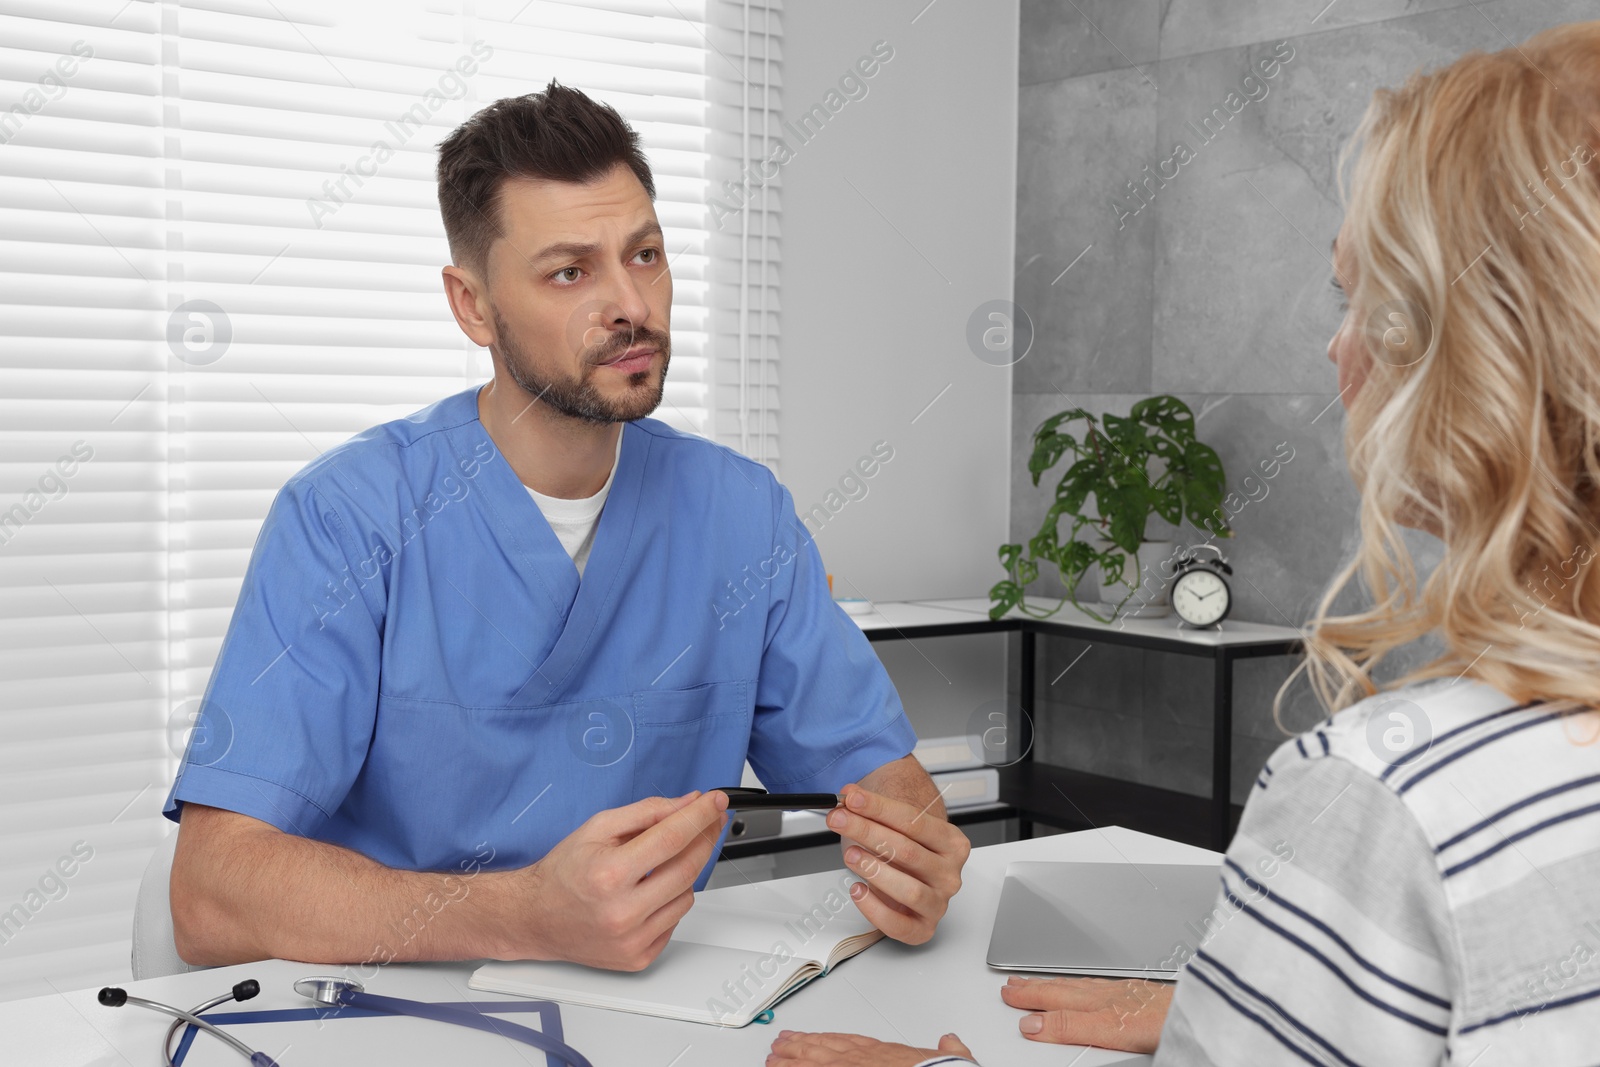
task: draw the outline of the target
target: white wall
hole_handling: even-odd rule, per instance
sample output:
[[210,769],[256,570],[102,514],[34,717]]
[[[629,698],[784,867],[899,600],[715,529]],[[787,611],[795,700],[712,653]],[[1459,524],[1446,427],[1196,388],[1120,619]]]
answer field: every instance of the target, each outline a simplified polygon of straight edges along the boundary
[[[980,362],[967,344],[967,319],[986,300],[1011,298],[1015,220],[1018,0],[893,0],[807,0],[788,4],[784,18],[784,113],[791,124],[825,97],[880,40],[894,52],[865,83],[866,96],[849,100],[806,144],[784,131],[795,157],[782,169],[783,269],[780,472],[804,518],[880,440],[892,446],[894,457],[864,481],[866,496],[845,503],[821,525],[809,523],[838,594],[889,600],[983,595],[1002,575],[994,552],[1009,535],[1011,370]],[[975,704],[1004,694],[1003,637],[982,637],[878,645],[922,734],[960,731]]]
[[848,503],[814,533],[829,569],[875,599],[981,596],[1000,575],[994,549],[1009,537],[1010,369],[984,364],[967,347],[967,318],[980,303],[1011,296],[1015,223],[1017,1],[940,0],[911,22],[928,0],[865,4],[855,0],[807,0],[787,6],[784,28],[784,111],[792,124],[882,39],[895,51],[870,80],[866,97],[848,102],[808,144],[789,139],[795,157],[783,170],[782,473],[803,516],[881,439],[890,442],[895,456],[866,482],[867,496]]

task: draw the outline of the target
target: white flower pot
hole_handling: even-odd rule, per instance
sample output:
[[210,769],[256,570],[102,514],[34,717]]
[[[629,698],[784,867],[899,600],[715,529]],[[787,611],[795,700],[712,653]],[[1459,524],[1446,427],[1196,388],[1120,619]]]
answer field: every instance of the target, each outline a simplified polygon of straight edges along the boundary
[[[1169,587],[1173,568],[1169,562],[1175,551],[1175,542],[1168,540],[1145,540],[1135,557],[1124,560],[1122,582],[1110,583],[1098,564],[1091,568],[1098,592],[1098,598],[1104,615],[1126,598],[1119,615],[1133,618],[1160,618],[1170,614]],[[1096,540],[1097,551],[1123,551],[1108,541]]]

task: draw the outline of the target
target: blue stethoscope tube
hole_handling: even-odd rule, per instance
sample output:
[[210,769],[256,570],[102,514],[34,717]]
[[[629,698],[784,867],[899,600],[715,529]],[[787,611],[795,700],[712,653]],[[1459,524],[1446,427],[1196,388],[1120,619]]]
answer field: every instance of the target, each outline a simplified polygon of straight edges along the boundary
[[336,977],[312,976],[295,981],[295,991],[319,1003],[332,1006],[343,1006],[392,1014],[409,1015],[473,1028],[515,1039],[559,1058],[571,1067],[593,1067],[588,1059],[565,1043],[532,1028],[504,1021],[485,1014],[439,1005],[366,993],[362,985],[354,980]]
[[[564,1042],[533,1029],[477,1012],[428,1003],[366,993],[361,983],[340,977],[312,976],[298,980],[293,988],[299,993],[323,1005],[423,1018],[482,1030],[522,1042],[561,1059],[570,1067],[593,1067],[589,1060]],[[127,994],[122,988],[104,987],[97,996],[101,1004],[110,1007],[132,1004],[173,1016],[176,1021],[163,1040],[163,1054],[168,1067],[173,1063],[171,1040],[185,1023],[204,1030],[233,1047],[255,1067],[278,1067],[274,1058],[256,1050],[199,1016],[204,1012],[230,1000],[249,1000],[259,993],[259,984],[251,980],[236,984],[229,993],[209,1000],[187,1012],[172,1006]]]

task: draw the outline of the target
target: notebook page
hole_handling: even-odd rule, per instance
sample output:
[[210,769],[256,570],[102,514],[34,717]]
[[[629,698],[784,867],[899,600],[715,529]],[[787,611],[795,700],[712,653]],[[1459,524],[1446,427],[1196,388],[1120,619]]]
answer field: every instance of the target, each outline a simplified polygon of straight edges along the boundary
[[[786,918],[783,914],[732,908],[698,901],[674,929],[671,940],[718,946],[752,952],[810,956],[812,953],[797,953],[794,947],[799,938],[785,926]],[[783,943],[790,946],[785,952],[778,949]]]
[[818,968],[814,961],[795,959],[781,960],[770,954],[671,940],[653,963],[641,972],[604,971],[569,962],[543,961],[492,961],[478,968],[467,984],[472,988],[567,1003],[726,1026],[747,1024],[771,999],[803,973]]
[[[845,958],[861,948],[839,954],[839,944],[867,934],[876,941],[878,931],[849,898],[848,886],[858,879],[848,871],[828,871],[812,875],[717,889],[713,895],[699,898],[673,936],[693,940],[702,940],[702,924],[731,924],[729,916],[736,913],[764,923],[772,923],[772,933],[752,943],[740,942],[738,946],[771,953],[780,941],[788,953],[826,962]],[[755,928],[739,922],[739,930]]]

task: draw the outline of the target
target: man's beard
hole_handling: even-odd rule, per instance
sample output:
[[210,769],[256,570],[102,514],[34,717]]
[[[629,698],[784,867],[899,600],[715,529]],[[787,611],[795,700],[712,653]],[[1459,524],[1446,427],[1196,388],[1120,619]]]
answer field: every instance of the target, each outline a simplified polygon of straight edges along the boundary
[[[585,353],[583,370],[577,377],[555,378],[541,375],[519,346],[496,308],[491,308],[496,334],[496,347],[512,380],[538,402],[546,403],[562,414],[588,423],[601,425],[635,420],[650,415],[662,402],[667,367],[670,360],[670,339],[667,334],[644,328],[617,332],[592,352]],[[660,350],[661,362],[660,376],[653,391],[646,385],[653,369],[628,375],[630,390],[620,399],[609,399],[596,388],[592,379],[601,364],[615,359],[635,344],[647,344]]]

